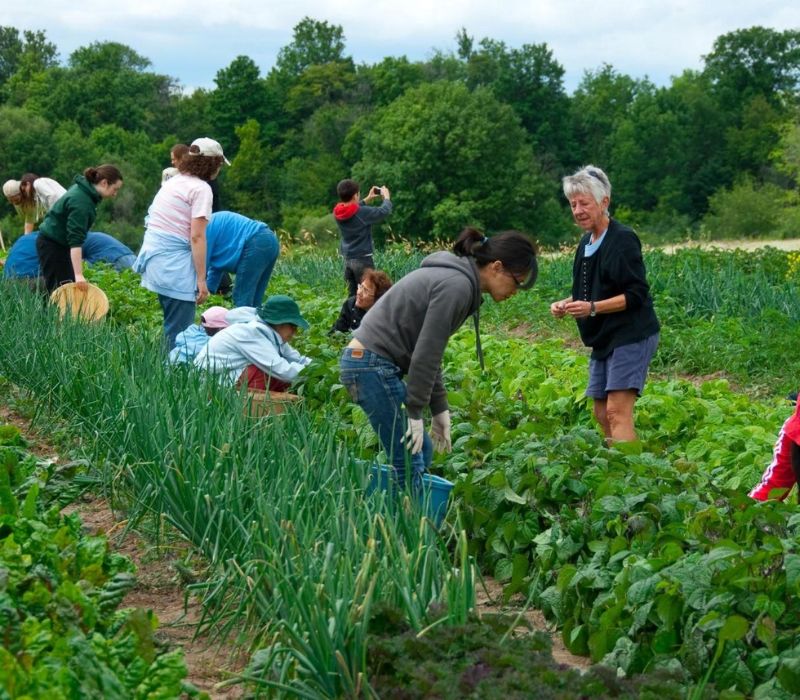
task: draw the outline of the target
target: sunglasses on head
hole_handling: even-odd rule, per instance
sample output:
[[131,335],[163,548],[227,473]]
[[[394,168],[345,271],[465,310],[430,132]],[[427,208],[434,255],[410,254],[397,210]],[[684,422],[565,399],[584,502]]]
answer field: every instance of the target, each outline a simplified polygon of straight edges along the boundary
[[606,182],[605,178],[597,171],[590,169],[586,171],[589,175],[593,177],[602,183],[605,184]]

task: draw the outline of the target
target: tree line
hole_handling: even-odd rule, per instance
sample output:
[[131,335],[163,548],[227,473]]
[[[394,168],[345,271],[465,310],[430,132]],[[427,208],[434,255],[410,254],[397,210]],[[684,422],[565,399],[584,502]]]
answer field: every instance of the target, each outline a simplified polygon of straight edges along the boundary
[[[544,42],[514,48],[491,38],[477,40],[462,29],[456,35],[452,51],[436,51],[424,62],[389,56],[374,64],[356,64],[348,54],[342,27],[305,17],[265,76],[251,58],[241,55],[216,73],[213,89],[185,93],[174,78],[152,72],[150,61],[122,43],[96,42],[73,51],[63,64],[45,32],[0,27],[0,175],[3,181],[29,171],[55,178],[66,185],[86,166],[110,161],[122,169],[126,184],[117,199],[105,205],[96,225],[135,246],[142,239],[142,222],[174,143],[209,135],[221,142],[233,164],[219,176],[223,206],[294,234],[335,235],[330,213],[337,181],[346,176],[392,188],[395,209],[389,232],[413,239],[449,238],[466,223],[492,230],[516,227],[533,233],[544,244],[556,244],[575,235],[560,190],[560,177],[589,162],[607,170],[613,183],[613,209],[619,217],[655,238],[701,232],[713,237],[800,236],[800,210],[797,187],[800,174],[800,31],[779,31],[757,26],[718,36],[699,70],[686,70],[663,87],[623,74],[607,64],[587,69],[573,95],[563,85],[564,69]],[[6,201],[0,202],[0,228],[15,235],[23,228]]]

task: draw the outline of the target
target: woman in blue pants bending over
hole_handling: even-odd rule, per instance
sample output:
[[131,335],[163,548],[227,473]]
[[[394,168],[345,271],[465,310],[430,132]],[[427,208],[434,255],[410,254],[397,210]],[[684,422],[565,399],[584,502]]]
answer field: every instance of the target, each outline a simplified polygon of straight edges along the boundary
[[[449,451],[451,447],[449,408],[441,370],[442,357],[449,338],[470,315],[474,317],[478,355],[482,362],[478,331],[479,311],[483,293],[488,293],[496,302],[508,299],[519,290],[532,288],[537,276],[536,248],[524,233],[509,230],[488,238],[475,229],[468,228],[462,231],[451,252],[437,252],[425,258],[419,268],[405,276],[385,293],[365,316],[353,339],[344,350],[340,361],[341,381],[348,389],[354,401],[365,411],[394,469],[394,478],[404,486],[410,477],[411,486],[418,489],[423,474],[430,465],[433,449]],[[424,429],[424,411],[429,408],[431,417],[430,437]],[[411,467],[410,475],[406,469],[407,459]]]

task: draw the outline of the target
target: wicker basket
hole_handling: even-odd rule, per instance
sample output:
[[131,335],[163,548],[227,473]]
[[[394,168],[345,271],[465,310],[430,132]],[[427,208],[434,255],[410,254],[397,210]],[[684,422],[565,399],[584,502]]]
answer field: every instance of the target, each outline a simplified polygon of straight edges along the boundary
[[284,413],[287,408],[292,405],[298,405],[302,398],[296,395],[282,392],[251,390],[247,392],[246,404],[244,408],[245,414],[251,417],[261,417],[271,415],[278,415]]
[[86,320],[95,321],[102,319],[107,313],[109,309],[108,298],[100,288],[89,283],[87,291],[82,291],[78,288],[77,283],[72,282],[63,285],[54,290],[50,298],[51,302],[58,306],[62,319],[68,311],[71,316],[82,318]]

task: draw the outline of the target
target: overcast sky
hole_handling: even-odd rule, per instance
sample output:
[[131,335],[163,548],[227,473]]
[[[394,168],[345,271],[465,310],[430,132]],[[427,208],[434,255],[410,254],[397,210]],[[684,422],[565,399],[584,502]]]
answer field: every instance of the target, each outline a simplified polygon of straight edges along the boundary
[[374,63],[386,56],[406,56],[412,60],[426,59],[434,49],[455,50],[455,34],[462,26],[477,40],[487,36],[515,48],[527,43],[546,43],[565,70],[564,85],[571,93],[585,72],[608,62],[619,71],[638,78],[646,76],[661,86],[687,68],[701,68],[703,55],[710,51],[716,37],[729,31],[759,25],[779,30],[800,28],[800,5],[794,0],[663,0],[659,2],[628,0],[577,2],[570,0],[371,0],[314,0],[127,0],[84,0],[66,3],[61,0],[3,1],[0,5],[0,25],[26,29],[42,29],[58,48],[63,62],[74,49],[96,41],[119,41],[152,60],[154,71],[175,77],[184,87],[212,87],[215,74],[239,55],[249,55],[265,73],[273,66],[278,50],[292,41],[292,28],[305,16],[343,26],[347,53],[358,63]]

